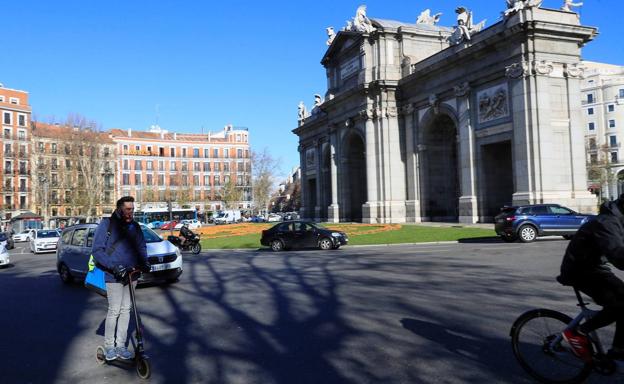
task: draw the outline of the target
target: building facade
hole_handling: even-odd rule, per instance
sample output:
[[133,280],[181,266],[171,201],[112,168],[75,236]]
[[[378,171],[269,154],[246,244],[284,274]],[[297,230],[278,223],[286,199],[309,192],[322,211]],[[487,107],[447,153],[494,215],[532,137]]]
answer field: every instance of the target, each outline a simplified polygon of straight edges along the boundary
[[2,199],[0,209],[1,220],[6,220],[28,211],[32,202],[30,196],[32,191],[31,162],[31,131],[30,127],[31,115],[31,107],[28,100],[28,92],[6,88],[0,84],[0,116],[2,123],[2,144],[0,148],[2,161],[0,171],[0,184],[2,192]]
[[317,94],[311,116],[300,106],[298,127],[293,132],[299,136],[303,191],[301,213],[304,217],[332,221],[359,221],[371,223],[393,223],[431,221],[490,222],[503,205],[557,202],[583,212],[595,212],[597,199],[587,189],[580,93],[583,70],[580,47],[595,38],[596,28],[582,26],[576,13],[520,3],[524,7],[507,9],[502,21],[482,30],[483,24],[466,23],[465,8],[458,8],[458,24],[453,28],[436,26],[437,20],[425,19],[416,24],[369,18],[360,10],[346,28],[328,41],[329,47],[322,61],[326,71],[328,88],[324,100]]
[[242,200],[230,203],[232,207],[247,208],[251,207],[251,159],[249,143],[249,131],[245,128],[238,128],[228,125],[221,132],[204,134],[188,134],[170,133],[156,126],[148,132],[116,129],[111,130],[111,137],[119,154],[117,161],[118,176],[117,195],[134,195],[138,205],[150,203],[159,203],[164,206],[168,200],[177,201],[180,206],[194,207],[200,212],[224,209],[223,195],[227,186],[232,185],[241,191]]
[[589,182],[589,187],[597,191],[603,199],[614,199],[624,192],[624,154],[621,143],[624,138],[624,67],[615,65],[584,61],[586,69],[582,87],[583,124],[586,141]]
[[32,122],[32,160],[33,166],[31,199],[33,203],[32,211],[43,217],[47,226],[54,227],[65,217],[79,216],[99,217],[113,212],[116,199],[115,191],[116,181],[116,148],[108,133],[59,124],[49,124],[38,122]]

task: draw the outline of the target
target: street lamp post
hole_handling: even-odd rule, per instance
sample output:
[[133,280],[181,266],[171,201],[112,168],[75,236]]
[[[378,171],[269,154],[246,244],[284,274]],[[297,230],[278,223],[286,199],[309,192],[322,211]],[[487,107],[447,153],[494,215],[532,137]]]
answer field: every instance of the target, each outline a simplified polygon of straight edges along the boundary
[[44,227],[47,226],[48,222],[48,186],[49,188],[47,177],[43,176],[39,176],[39,181],[43,186],[43,205],[42,209],[44,222]]

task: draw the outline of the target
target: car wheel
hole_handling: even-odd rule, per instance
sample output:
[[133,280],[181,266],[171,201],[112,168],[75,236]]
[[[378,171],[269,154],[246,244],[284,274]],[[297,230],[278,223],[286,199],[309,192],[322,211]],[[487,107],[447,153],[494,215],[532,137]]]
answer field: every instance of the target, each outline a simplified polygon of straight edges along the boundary
[[321,238],[319,242],[319,248],[322,250],[329,250],[333,248],[333,244],[331,240],[329,238],[325,237],[323,238]]
[[282,241],[278,239],[274,239],[276,240],[271,241],[271,249],[276,252],[282,251],[284,249],[284,245]]
[[511,243],[516,241],[516,237],[514,236],[501,235],[500,238],[505,242]]
[[518,232],[518,236],[521,242],[526,243],[527,243],[531,242],[535,240],[537,236],[537,231],[535,227],[531,225],[524,225],[519,228]]
[[59,276],[63,283],[68,284],[72,283],[74,279],[70,272],[68,267],[64,264],[60,264],[62,265],[59,268]]

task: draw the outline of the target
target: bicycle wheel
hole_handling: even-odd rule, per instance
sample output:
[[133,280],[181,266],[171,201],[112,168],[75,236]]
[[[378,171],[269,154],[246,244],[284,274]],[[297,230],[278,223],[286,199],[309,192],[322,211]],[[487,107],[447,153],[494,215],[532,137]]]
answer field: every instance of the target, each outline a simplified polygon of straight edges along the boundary
[[552,342],[558,337],[572,319],[566,315],[549,309],[537,309],[525,313],[516,320],[511,330],[513,352],[523,369],[535,379],[543,383],[577,383],[582,381],[591,373],[592,365],[584,362],[579,358],[575,356],[564,341],[552,346]]

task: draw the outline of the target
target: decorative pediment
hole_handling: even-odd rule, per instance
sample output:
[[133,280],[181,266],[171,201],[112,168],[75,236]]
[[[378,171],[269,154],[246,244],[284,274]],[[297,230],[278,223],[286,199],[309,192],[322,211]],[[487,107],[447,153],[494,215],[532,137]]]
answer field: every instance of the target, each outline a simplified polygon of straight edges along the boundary
[[355,45],[359,43],[362,38],[362,34],[355,32],[343,31],[339,31],[335,36],[332,42],[321,61],[322,64],[325,65],[332,59],[341,55],[341,52],[348,50]]

